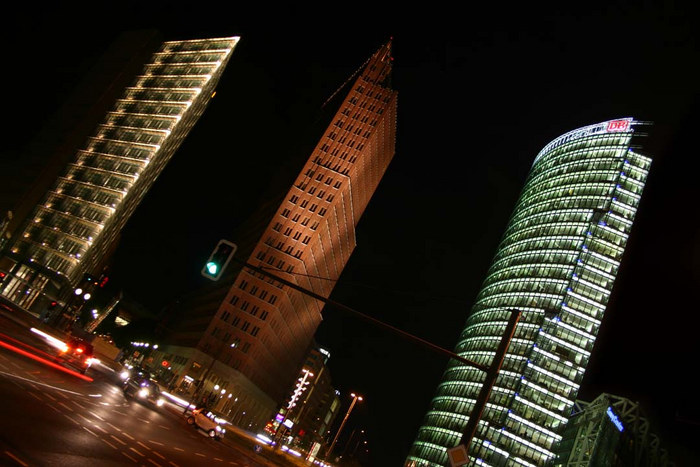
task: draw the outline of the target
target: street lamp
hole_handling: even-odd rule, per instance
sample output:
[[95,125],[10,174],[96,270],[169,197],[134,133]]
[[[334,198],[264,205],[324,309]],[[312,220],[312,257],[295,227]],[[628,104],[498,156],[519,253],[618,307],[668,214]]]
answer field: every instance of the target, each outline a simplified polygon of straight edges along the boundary
[[[226,346],[223,341],[215,357],[212,357],[211,361],[206,370],[199,381],[199,382],[191,399],[197,402],[197,398],[204,387],[204,383],[210,372],[214,364],[221,356]],[[185,414],[190,408],[192,404],[191,401],[184,406],[183,414]],[[238,346],[238,341],[236,340],[230,344],[230,348],[234,349]]]
[[327,452],[326,459],[330,459],[332,451],[343,428],[354,406],[358,400],[361,401],[363,400],[363,397],[355,393],[351,393],[351,396],[353,399],[347,411],[335,437],[330,447]]

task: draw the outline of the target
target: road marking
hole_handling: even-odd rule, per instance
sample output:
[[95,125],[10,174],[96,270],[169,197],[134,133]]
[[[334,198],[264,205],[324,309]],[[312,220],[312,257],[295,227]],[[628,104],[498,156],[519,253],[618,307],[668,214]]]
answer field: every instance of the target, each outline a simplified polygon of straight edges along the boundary
[[98,435],[87,428],[88,427],[83,426],[82,428],[86,430],[89,433],[95,436],[96,437],[98,437]]
[[136,439],[127,433],[126,432],[122,432],[122,435],[126,436],[128,438],[133,441]]
[[107,431],[97,424],[93,423],[93,427],[101,431],[106,434],[107,432]]
[[159,453],[155,451],[152,451],[153,453],[154,454],[161,458],[161,459],[165,460],[165,457]]
[[113,435],[110,435],[110,437],[114,439],[116,441],[123,445],[126,445],[126,443],[121,440]]
[[184,452],[184,449],[178,447],[174,447],[175,450],[178,451]]
[[131,460],[135,463],[138,463],[137,459],[134,458],[128,455],[126,452],[122,451],[121,452],[122,454]]
[[27,467],[30,465],[26,463],[21,460],[8,451],[4,451],[6,455],[14,460],[21,465]]
[[149,441],[150,443],[155,444],[160,446],[164,446],[164,444],[156,441],[150,440]]
[[118,447],[111,443],[105,439],[103,438],[98,438],[107,444],[111,447],[116,450],[118,450]]
[[158,425],[159,428],[167,430],[170,430],[170,427],[165,426],[161,425]]
[[148,462],[150,462],[156,466],[160,467],[160,464],[159,464],[151,459],[147,459]]
[[77,413],[77,415],[84,419],[86,422],[91,423],[92,423],[92,420],[79,413]]
[[122,430],[112,424],[108,422],[106,423],[111,426],[114,429],[118,431],[120,431]]
[[144,423],[151,423],[150,421],[145,419],[139,418],[137,418],[138,420],[143,422]]
[[22,377],[14,374],[1,371],[0,370],[0,374],[13,378],[19,379],[23,381],[41,386],[47,387],[58,391],[67,392],[75,395],[82,396],[83,394],[58,387],[30,379]]
[[51,395],[47,393],[44,393],[44,396],[54,401],[58,400]]
[[202,457],[206,457],[206,455],[199,453],[193,453],[196,455]]
[[171,461],[168,463],[174,467],[179,467],[179,465]]
[[216,458],[215,456],[214,460],[217,461],[218,461],[222,462],[223,460],[224,459]]
[[142,443],[143,442],[137,441],[137,444],[150,451],[151,449],[151,448]]
[[60,405],[67,409],[68,410],[72,411],[71,412],[75,411],[73,409],[62,402],[58,402],[58,405]]
[[104,421],[104,419],[98,415],[91,411],[89,413],[96,418],[102,421]]
[[43,401],[43,399],[42,399],[37,395],[32,392],[29,392],[29,396],[30,395],[35,398],[41,401]]
[[142,457],[145,457],[145,454],[142,453],[135,449],[136,448],[130,447],[129,450],[130,450]]
[[61,415],[63,415],[71,421],[76,424],[81,426],[81,424],[79,422],[68,415],[64,414]]

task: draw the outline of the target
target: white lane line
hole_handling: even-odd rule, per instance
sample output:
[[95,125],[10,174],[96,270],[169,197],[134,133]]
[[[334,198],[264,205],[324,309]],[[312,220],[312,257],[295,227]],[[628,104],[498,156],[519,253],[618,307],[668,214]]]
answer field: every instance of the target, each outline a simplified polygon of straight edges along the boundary
[[158,463],[149,458],[148,460],[147,458],[147,461],[155,465],[155,466],[162,467]]
[[202,457],[206,457],[206,455],[199,453],[193,453],[196,455]]
[[29,392],[29,396],[30,395],[35,398],[43,402],[43,399],[42,399],[37,395],[32,392]]
[[23,381],[41,386],[47,387],[58,391],[65,392],[79,396],[83,396],[84,394],[68,390],[58,387],[54,386],[34,380],[22,377],[18,375],[1,371],[0,370],[0,374],[9,377],[19,379]]
[[107,424],[117,431],[121,432],[121,429],[112,424],[108,422],[107,423]]
[[150,421],[145,419],[140,418],[136,418],[140,421],[147,424],[151,423]]
[[146,457],[144,456],[146,455],[140,452],[134,448],[133,447],[129,447],[129,450],[132,451],[142,457]]
[[214,460],[217,461],[223,462],[222,461],[224,460],[220,458],[216,458],[215,456]]
[[126,443],[113,435],[110,435],[111,438],[123,445],[126,446]]
[[105,439],[103,438],[98,438],[107,444],[111,447],[116,450],[118,450],[118,447],[111,443]]
[[47,393],[45,393],[44,396],[54,401],[58,400],[57,399],[51,395]]
[[137,459],[134,458],[127,454],[126,452],[122,451],[121,452],[121,453],[132,461],[132,462],[137,463],[138,463]]
[[97,424],[93,423],[93,427],[99,430],[105,434],[109,433],[107,431]]
[[174,450],[182,452],[184,452],[184,449],[178,447],[174,447]]
[[169,427],[162,425],[158,425],[159,428],[167,430],[170,430],[170,427]]
[[14,460],[21,465],[25,467],[28,467],[29,465],[18,458],[8,451],[4,451],[6,455]]
[[86,430],[89,433],[96,437],[100,437],[98,435],[87,428],[88,427],[83,426],[82,428]]
[[171,461],[169,461],[169,464],[174,467],[179,467],[179,465]]
[[104,421],[104,419],[98,415],[91,411],[89,411],[90,414],[96,418],[102,421]]
[[60,405],[68,410],[70,410],[72,413],[74,410],[72,408],[62,402],[58,402],[58,405]]
[[151,449],[151,448],[142,443],[143,442],[137,441],[137,444],[150,451]]
[[128,438],[133,441],[136,439],[127,433],[126,432],[122,432],[122,435],[126,436]]
[[156,441],[150,440],[147,441],[153,444],[155,444],[159,446],[164,446],[164,444]]
[[152,451],[153,453],[154,454],[164,460],[166,459],[165,457],[156,451]]
[[77,413],[77,415],[84,419],[87,423],[91,423],[94,422],[90,419],[79,413]]
[[78,421],[69,416],[70,415],[63,414],[64,416],[74,423],[78,425],[81,425]]

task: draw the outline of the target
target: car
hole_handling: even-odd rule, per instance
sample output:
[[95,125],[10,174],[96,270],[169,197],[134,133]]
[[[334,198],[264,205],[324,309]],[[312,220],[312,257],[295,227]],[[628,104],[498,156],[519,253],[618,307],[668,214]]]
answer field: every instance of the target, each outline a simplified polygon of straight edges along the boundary
[[123,387],[124,397],[132,397],[136,400],[143,403],[149,404],[155,408],[163,406],[165,400],[156,381],[143,374],[139,374],[126,380]]
[[210,438],[220,441],[225,435],[226,431],[224,426],[226,422],[215,414],[207,409],[200,408],[192,411],[192,414],[187,419],[187,423],[206,432]]
[[85,374],[95,360],[93,345],[81,338],[73,337],[62,346],[61,346],[56,360],[67,364],[79,370],[81,374]]

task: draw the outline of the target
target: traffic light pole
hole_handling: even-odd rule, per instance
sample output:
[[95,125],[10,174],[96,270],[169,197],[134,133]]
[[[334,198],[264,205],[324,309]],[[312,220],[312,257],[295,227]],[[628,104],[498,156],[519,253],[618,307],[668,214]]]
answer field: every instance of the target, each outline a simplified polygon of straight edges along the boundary
[[394,327],[339,303],[308,290],[265,270],[233,257],[232,259],[243,266],[273,279],[298,291],[364,320],[374,325],[398,335],[403,338],[419,344],[438,354],[444,355],[485,372],[486,377],[471,413],[459,444],[451,450],[461,450],[464,457],[460,455],[455,456],[462,458],[463,462],[459,463],[452,462],[452,466],[465,465],[469,462],[468,451],[492,389],[504,360],[506,352],[514,334],[515,328],[521,316],[522,312],[516,309],[509,310],[511,314],[492,362],[489,366],[472,361],[411,334]]
[[244,261],[234,257],[233,260],[254,271],[267,276],[281,283],[334,307],[347,312],[374,325],[389,331],[415,343],[419,344],[429,349],[434,352],[450,357],[463,363],[477,368],[485,372],[489,372],[489,367],[465,358],[439,346],[399,329],[330,299],[317,294],[271,273],[261,268],[252,265]]

